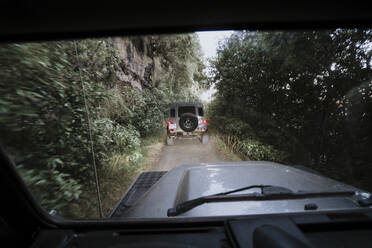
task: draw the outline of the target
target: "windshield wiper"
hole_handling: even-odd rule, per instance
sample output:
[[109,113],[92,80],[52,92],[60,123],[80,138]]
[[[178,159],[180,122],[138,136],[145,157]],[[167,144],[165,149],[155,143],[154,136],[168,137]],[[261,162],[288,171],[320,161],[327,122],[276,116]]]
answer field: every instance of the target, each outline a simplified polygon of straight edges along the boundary
[[[355,191],[334,191],[310,192],[302,191],[294,192],[289,189],[283,187],[267,185],[252,185],[249,186],[230,191],[220,193],[201,197],[183,202],[177,205],[173,208],[169,208],[167,212],[167,216],[177,216],[205,203],[216,202],[243,201],[256,201],[279,200],[304,199],[307,198],[330,197],[346,197],[355,195]],[[243,194],[229,195],[229,194],[254,188],[260,188],[262,193],[253,193]]]

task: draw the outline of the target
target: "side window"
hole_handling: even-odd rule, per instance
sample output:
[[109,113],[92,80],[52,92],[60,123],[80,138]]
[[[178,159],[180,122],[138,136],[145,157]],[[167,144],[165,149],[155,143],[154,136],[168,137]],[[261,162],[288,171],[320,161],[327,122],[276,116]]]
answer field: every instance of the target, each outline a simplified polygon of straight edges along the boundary
[[203,108],[199,107],[198,110],[199,117],[200,116],[204,116],[204,112]]
[[174,118],[176,116],[175,111],[175,110],[173,107],[170,111],[170,117]]

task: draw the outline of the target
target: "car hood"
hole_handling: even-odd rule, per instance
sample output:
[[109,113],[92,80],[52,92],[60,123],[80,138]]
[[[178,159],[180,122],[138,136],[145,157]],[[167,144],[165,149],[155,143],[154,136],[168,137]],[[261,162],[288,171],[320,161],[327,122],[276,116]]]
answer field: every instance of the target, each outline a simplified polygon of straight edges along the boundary
[[[168,172],[140,198],[126,213],[126,217],[155,218],[167,217],[167,210],[185,201],[208,195],[236,189],[251,185],[269,185],[285,187],[295,192],[300,190],[309,191],[355,191],[362,192],[361,190],[317,174],[312,173],[292,167],[270,162],[256,162],[249,162],[201,163],[203,164],[182,165]],[[178,216],[178,217],[215,216],[261,214],[309,211],[304,209],[304,205],[310,203],[314,203],[318,206],[318,210],[335,210],[360,208],[351,197],[328,197],[326,198],[317,198],[289,200],[255,201],[221,202],[204,204]],[[239,193],[247,193],[257,191],[256,189]]]

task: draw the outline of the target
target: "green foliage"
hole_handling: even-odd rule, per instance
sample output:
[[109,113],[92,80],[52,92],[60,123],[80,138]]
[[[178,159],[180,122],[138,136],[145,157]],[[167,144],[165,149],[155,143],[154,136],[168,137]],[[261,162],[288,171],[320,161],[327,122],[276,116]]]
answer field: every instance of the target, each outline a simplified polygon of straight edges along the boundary
[[[26,181],[47,209],[56,208],[60,210],[65,209],[67,203],[79,197],[81,193],[81,181],[72,176],[81,172],[85,176],[86,167],[89,163],[81,152],[81,148],[88,147],[87,132],[82,95],[78,81],[78,74],[71,69],[73,61],[69,59],[68,53],[72,53],[73,47],[71,42],[63,43],[24,44],[20,45],[16,44],[1,46],[0,50],[1,76],[0,83],[2,99],[0,124],[2,141],[11,154],[15,155],[15,162],[22,170]],[[96,88],[88,88],[88,92],[100,90]],[[68,194],[76,197],[65,196],[64,191]]]
[[162,59],[162,63],[164,67],[169,68],[170,75],[166,83],[171,92],[178,94],[182,92],[185,86],[190,87],[194,81],[198,82],[199,86],[203,86],[207,78],[204,73],[205,66],[201,58],[202,56],[201,48],[196,34],[178,35],[168,35],[152,36],[152,51],[155,56],[160,56]]
[[288,157],[288,154],[282,151],[276,149],[270,145],[264,144],[258,141],[246,138],[245,140],[238,136],[229,135],[219,135],[219,139],[221,139],[232,151],[240,156],[244,160],[251,160],[270,161],[282,163],[285,162]]
[[[169,81],[152,88],[148,87],[141,91],[121,83],[118,74],[128,74],[113,39],[70,41],[0,45],[0,135],[1,141],[13,158],[20,173],[41,205],[47,210],[54,209],[63,216],[80,217],[97,217],[93,163],[86,108],[89,112],[95,157],[102,194],[102,199],[106,200],[113,187],[124,189],[141,169],[143,153],[140,141],[149,136],[160,135],[164,125],[164,114],[170,102],[174,100],[184,100],[193,95],[188,87],[194,83],[193,77],[199,67],[195,44],[191,35],[179,35],[176,39],[163,37],[154,37],[154,45],[160,44],[167,47],[171,44],[172,49],[167,49],[167,54],[162,54],[161,49],[152,55],[167,61],[168,73]],[[107,214],[115,202],[108,204],[104,202],[104,210]],[[186,61],[179,61],[181,53],[185,53]],[[138,39],[145,39],[138,36],[133,42],[141,44]],[[85,107],[84,94],[88,103]]]
[[[128,162],[137,162],[141,157],[139,132],[131,125],[123,126],[115,123],[109,119],[98,119],[93,122],[93,126],[94,133],[93,133],[95,149],[95,152],[99,161],[106,162],[106,161],[111,159],[112,154],[118,153],[124,156]],[[107,163],[103,164],[107,166]]]
[[152,95],[150,90],[145,89],[141,94],[137,89],[132,89],[128,92],[130,95],[125,95],[126,100],[128,100],[128,105],[132,112],[134,116],[130,119],[130,123],[138,128],[142,137],[149,136],[153,134],[159,134],[164,122],[164,117],[162,109],[160,109],[159,104],[161,100],[157,99]]
[[[70,202],[78,200],[82,192],[81,185],[68,174],[66,173],[61,173],[60,171],[56,170],[49,169],[45,170],[29,169],[24,169],[23,166],[19,166],[18,169],[22,177],[32,189],[37,201],[43,206],[53,206],[53,208],[58,210],[66,208]],[[54,197],[50,197],[50,191],[54,193]]]
[[289,154],[288,162],[296,164],[304,164],[341,180],[372,189],[372,185],[366,182],[365,177],[372,172],[367,166],[371,160],[370,149],[372,142],[370,123],[371,119],[372,90],[371,85],[372,74],[371,63],[372,54],[371,50],[372,34],[371,30],[351,30],[337,29],[326,31],[285,32],[235,32],[219,49],[218,56],[213,62],[213,75],[209,82],[215,82],[218,93],[211,107],[211,123],[219,123],[217,129],[227,134],[235,135],[242,140],[249,138]]

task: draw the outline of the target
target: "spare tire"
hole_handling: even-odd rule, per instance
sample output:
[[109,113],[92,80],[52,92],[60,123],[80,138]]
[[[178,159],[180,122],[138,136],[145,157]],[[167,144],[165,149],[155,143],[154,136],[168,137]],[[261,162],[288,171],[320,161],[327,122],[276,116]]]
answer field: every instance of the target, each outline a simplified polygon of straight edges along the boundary
[[197,128],[198,124],[198,120],[197,116],[191,113],[185,113],[181,115],[179,122],[180,127],[183,131],[187,132],[191,132],[195,130]]

